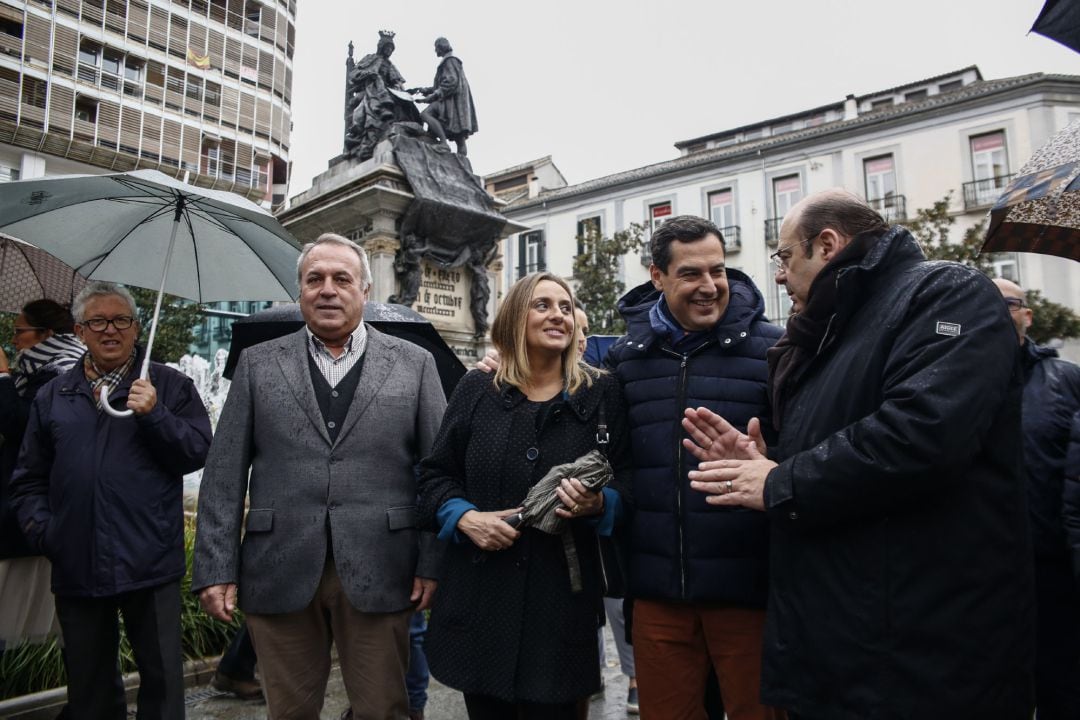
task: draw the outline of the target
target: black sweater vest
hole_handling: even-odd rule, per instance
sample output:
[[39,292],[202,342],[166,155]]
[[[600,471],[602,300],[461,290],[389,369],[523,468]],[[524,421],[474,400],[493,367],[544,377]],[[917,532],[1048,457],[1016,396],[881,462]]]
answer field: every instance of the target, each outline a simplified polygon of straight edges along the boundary
[[336,386],[332,388],[319,369],[313,357],[308,352],[309,367],[315,395],[332,443],[336,441],[338,434],[345,419],[357,388],[365,357],[362,356]]

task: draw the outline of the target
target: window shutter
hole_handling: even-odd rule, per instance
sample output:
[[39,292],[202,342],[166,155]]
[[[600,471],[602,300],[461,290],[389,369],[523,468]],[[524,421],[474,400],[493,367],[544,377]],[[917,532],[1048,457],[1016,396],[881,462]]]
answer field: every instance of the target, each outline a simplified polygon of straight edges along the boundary
[[525,276],[526,272],[527,254],[526,249],[526,233],[522,233],[518,235],[518,258],[517,277],[520,278]]
[[546,240],[543,231],[536,231],[537,251],[537,271],[546,271]]

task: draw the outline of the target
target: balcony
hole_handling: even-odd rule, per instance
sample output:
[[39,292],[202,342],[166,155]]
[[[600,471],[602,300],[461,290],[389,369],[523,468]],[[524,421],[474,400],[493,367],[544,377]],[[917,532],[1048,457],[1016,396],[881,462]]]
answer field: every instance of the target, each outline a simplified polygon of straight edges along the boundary
[[868,205],[880,213],[885,220],[890,224],[900,223],[907,219],[906,208],[906,196],[902,195],[889,195],[885,197],[869,199],[867,201]]
[[720,229],[723,236],[724,244],[724,249],[726,253],[738,252],[741,248],[741,228],[737,225],[730,225]]
[[765,238],[767,245],[775,247],[778,244],[781,226],[783,218],[781,217],[765,219]]
[[965,212],[993,205],[1004,190],[1015,176],[1015,174],[1009,174],[963,183],[963,190]]

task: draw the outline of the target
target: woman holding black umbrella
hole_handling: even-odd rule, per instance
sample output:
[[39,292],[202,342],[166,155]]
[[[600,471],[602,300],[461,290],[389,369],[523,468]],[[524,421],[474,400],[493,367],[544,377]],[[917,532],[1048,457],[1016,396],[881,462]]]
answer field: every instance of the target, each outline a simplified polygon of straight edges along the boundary
[[[616,379],[579,363],[571,290],[561,278],[541,272],[527,276],[510,288],[494,320],[491,337],[503,360],[494,377],[475,371],[465,376],[451,398],[431,456],[423,460],[420,487],[420,517],[449,543],[446,567],[433,603],[426,649],[432,676],[462,692],[471,719],[516,717],[555,720],[576,718],[576,702],[600,689],[596,633],[602,614],[602,581],[597,534],[608,534],[629,507],[623,491],[629,470],[624,406]],[[576,478],[563,478],[555,490],[567,531],[550,535],[534,528],[516,529],[506,520],[517,513],[530,488],[555,465],[571,462],[593,450],[601,444],[613,468],[613,479],[601,492],[590,491]]]

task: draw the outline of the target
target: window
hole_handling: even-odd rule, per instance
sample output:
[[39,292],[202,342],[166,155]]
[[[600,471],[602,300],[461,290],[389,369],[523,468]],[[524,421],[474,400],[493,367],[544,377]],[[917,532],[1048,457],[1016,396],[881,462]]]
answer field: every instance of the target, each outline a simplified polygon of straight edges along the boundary
[[95,99],[83,96],[77,96],[75,104],[74,115],[76,120],[91,123],[96,123],[97,103]]
[[993,270],[994,276],[1008,280],[1018,284],[1020,283],[1019,268],[1015,255],[1010,254],[1000,257],[993,261]]
[[219,107],[221,102],[221,87],[219,84],[207,81],[205,83],[204,97],[205,101],[208,106]]
[[774,178],[772,183],[773,189],[773,206],[775,218],[782,219],[793,206],[802,199],[803,195],[801,179],[799,175],[789,175],[784,177]]
[[945,93],[957,90],[963,88],[963,81],[960,79],[946,82],[939,84],[939,93]]
[[186,94],[188,98],[198,101],[202,99],[202,83],[201,79],[193,75],[186,75]]
[[528,185],[528,174],[522,174],[504,180],[496,181],[493,186],[493,190],[497,193],[511,189],[524,187]]
[[160,87],[164,86],[165,82],[165,67],[160,63],[153,61],[149,61],[147,67],[147,75],[146,79],[148,84]]
[[28,75],[23,75],[22,100],[24,104],[43,109],[46,107],[47,85],[45,81]]
[[121,67],[123,63],[123,54],[111,49],[105,48],[102,58],[102,70],[115,76],[119,76],[121,72]]
[[1008,166],[1004,131],[998,131],[970,137],[970,143],[974,180],[986,180],[1003,176],[1008,174]]
[[863,163],[866,195],[867,200],[877,208],[875,202],[890,198],[896,195],[896,177],[893,156],[891,154],[865,159]]
[[202,147],[202,174],[212,177],[217,177],[219,172],[220,162],[220,146],[218,142],[204,137]]
[[672,203],[670,201],[650,205],[648,209],[648,219],[650,235],[672,215]]
[[2,166],[0,166],[0,183],[18,180],[20,176],[19,173],[20,173],[19,169]]
[[735,225],[734,218],[734,197],[731,188],[714,192],[710,192],[707,197],[709,209],[709,219],[722,231],[727,228]]
[[545,245],[542,230],[535,230],[518,235],[518,279],[532,272],[542,271],[546,269],[545,256]]
[[84,41],[80,44],[79,55],[79,62],[96,67],[98,63],[98,57],[100,53],[100,48],[92,43]]
[[592,216],[578,220],[577,225],[577,255],[585,254],[589,249],[594,239],[599,239],[601,232],[601,216]]
[[894,99],[890,97],[888,98],[879,99],[871,101],[871,111],[888,108],[894,106]]
[[923,100],[927,98],[928,92],[926,89],[921,89],[906,93],[904,96],[904,102],[911,102]]
[[141,61],[129,56],[125,59],[124,70],[124,76],[126,80],[137,83],[141,80],[143,65]]

